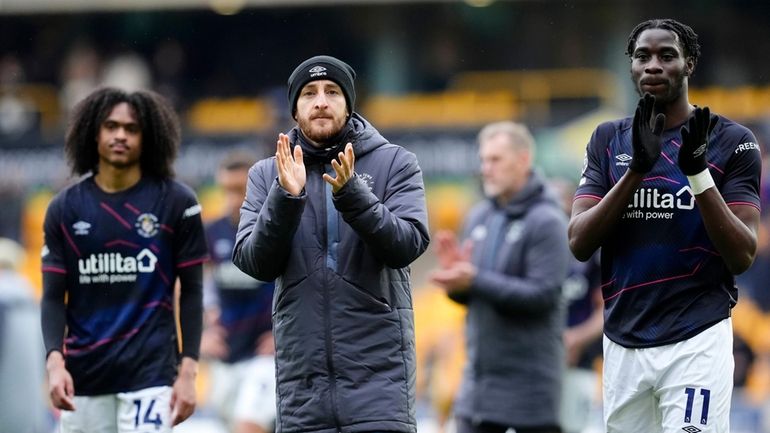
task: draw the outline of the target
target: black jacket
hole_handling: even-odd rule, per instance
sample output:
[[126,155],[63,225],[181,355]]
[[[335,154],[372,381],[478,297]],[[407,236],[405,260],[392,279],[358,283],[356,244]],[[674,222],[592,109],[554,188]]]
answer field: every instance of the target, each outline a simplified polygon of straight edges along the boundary
[[535,172],[522,190],[505,206],[499,206],[489,198],[471,209],[464,226],[464,236],[473,242],[473,262],[479,269],[469,291],[452,299],[467,305],[466,333],[467,361],[455,409],[457,414],[468,419],[518,427],[529,427],[557,425],[564,358],[562,339],[565,318],[561,298],[561,287],[566,277],[570,256],[567,239],[566,216],[554,197],[545,186],[542,177]]
[[[323,172],[331,172],[330,156],[303,146],[307,176],[305,191],[296,198],[278,185],[274,157],[260,161],[250,171],[246,199],[243,203],[233,262],[245,272],[263,281],[277,278],[273,317],[276,348],[278,407],[277,429],[279,433],[309,432],[416,431],[414,325],[408,265],[427,249],[429,238],[422,175],[414,154],[388,142],[363,118],[355,113],[349,121],[347,132],[340,140],[340,146],[351,140],[354,146],[356,174],[336,195],[322,178]],[[289,134],[292,146],[301,140],[295,127]]]

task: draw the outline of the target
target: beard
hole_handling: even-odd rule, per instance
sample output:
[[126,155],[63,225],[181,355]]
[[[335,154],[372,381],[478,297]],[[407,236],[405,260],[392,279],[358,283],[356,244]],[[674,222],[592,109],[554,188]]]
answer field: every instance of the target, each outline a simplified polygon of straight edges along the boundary
[[338,135],[342,130],[346,122],[344,118],[340,120],[336,119],[332,119],[327,122],[330,123],[322,128],[313,125],[312,120],[305,118],[298,118],[298,125],[304,136],[314,143],[322,145],[318,147],[324,147],[323,145],[329,144],[330,140]]
[[499,192],[500,188],[499,188],[495,185],[482,181],[482,190],[485,196],[488,197],[495,197]]

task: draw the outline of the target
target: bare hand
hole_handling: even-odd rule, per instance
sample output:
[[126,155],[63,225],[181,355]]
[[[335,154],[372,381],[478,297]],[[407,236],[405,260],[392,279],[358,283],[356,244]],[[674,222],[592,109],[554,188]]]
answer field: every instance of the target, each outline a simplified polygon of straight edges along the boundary
[[170,402],[171,408],[172,425],[177,425],[185,420],[193,414],[196,405],[195,378],[197,371],[197,362],[189,357],[184,357],[180,366],[178,376],[174,383]]
[[324,173],[323,178],[326,182],[332,185],[332,192],[337,193],[348,181],[354,174],[354,170],[355,156],[353,150],[352,143],[347,143],[343,152],[339,152],[338,156],[339,162],[335,159],[331,160],[331,164],[336,173],[336,177],[332,178],[329,174]]
[[276,165],[278,173],[279,184],[287,191],[294,196],[299,196],[306,184],[306,170],[304,164],[301,146],[297,145],[294,147],[293,154],[290,147],[288,136],[282,133],[278,137],[276,155]]
[[456,261],[446,268],[439,269],[434,271],[430,274],[430,280],[434,283],[444,288],[449,293],[465,292],[469,289],[477,273],[477,269],[470,261]]
[[62,354],[56,350],[50,353],[47,362],[47,366],[50,398],[53,406],[62,410],[72,411],[76,410],[74,402],[74,389],[73,380],[66,368]]
[[434,234],[434,241],[435,249],[439,262],[440,268],[448,268],[458,261],[470,261],[471,256],[472,244],[471,240],[466,240],[461,247],[454,232],[449,230],[440,230]]
[[563,334],[563,341],[565,349],[566,360],[568,366],[572,367],[576,366],[584,350],[585,346],[583,342],[574,330],[570,329],[566,329]]
[[455,233],[449,230],[440,230],[434,235],[435,249],[439,262],[440,268],[448,268],[455,262],[461,259],[461,255],[459,245]]

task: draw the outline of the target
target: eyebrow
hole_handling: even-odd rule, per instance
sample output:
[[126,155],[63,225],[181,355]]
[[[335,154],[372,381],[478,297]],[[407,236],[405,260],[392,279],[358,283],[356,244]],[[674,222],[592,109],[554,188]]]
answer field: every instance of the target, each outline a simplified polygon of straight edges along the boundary
[[[662,52],[670,51],[678,53],[680,52],[680,50],[676,44],[672,44],[674,45],[665,45],[660,47],[658,51],[664,51]],[[650,48],[647,46],[638,46],[634,49],[633,53],[640,52],[649,52]]]

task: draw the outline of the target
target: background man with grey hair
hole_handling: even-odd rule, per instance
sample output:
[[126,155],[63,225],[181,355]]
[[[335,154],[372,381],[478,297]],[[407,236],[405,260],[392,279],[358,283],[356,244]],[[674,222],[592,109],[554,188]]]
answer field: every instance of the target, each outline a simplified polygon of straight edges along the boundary
[[561,287],[568,269],[569,253],[566,232],[566,217],[555,195],[548,190],[541,175],[532,168],[534,141],[526,126],[512,122],[500,122],[484,126],[479,135],[482,184],[486,199],[472,208],[464,223],[461,246],[453,232],[440,232],[435,235],[440,267],[432,273],[432,280],[444,288],[450,298],[467,306],[466,341],[468,358],[455,408],[458,433],[503,433],[510,427],[518,433],[560,433],[558,414],[564,358],[562,339],[564,320],[561,305]]

